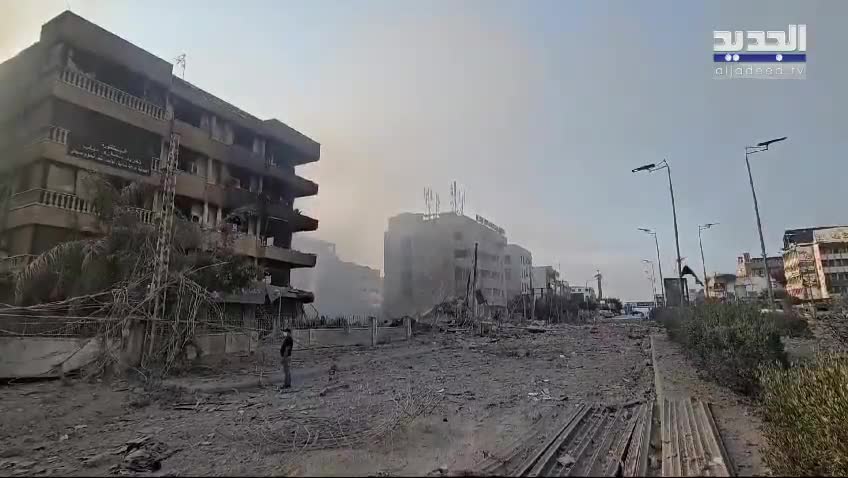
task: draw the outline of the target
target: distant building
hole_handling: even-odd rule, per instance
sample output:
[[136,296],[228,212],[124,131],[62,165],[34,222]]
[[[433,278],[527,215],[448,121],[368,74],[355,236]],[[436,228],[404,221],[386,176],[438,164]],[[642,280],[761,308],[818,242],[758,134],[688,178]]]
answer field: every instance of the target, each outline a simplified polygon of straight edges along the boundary
[[556,290],[559,280],[559,274],[553,266],[533,266],[531,270],[532,278],[532,287],[536,296],[551,294]]
[[848,226],[834,226],[787,230],[784,234],[784,263],[788,294],[801,300],[829,299],[848,296]]
[[596,295],[595,291],[592,287],[576,286],[571,286],[569,287],[572,298],[575,298],[579,300],[586,299],[593,301],[596,299]]
[[507,243],[504,231],[479,216],[476,220],[461,214],[449,213],[430,215],[415,213],[403,213],[390,218],[384,240],[385,294],[384,311],[387,316],[394,317],[423,313],[435,305],[451,298],[466,297],[469,285],[474,279],[474,250],[477,243],[476,289],[481,291],[488,305],[505,308],[507,299],[503,260]]
[[707,294],[710,299],[716,299],[722,301],[731,301],[735,300],[735,296],[736,274],[726,274],[716,273],[711,277],[707,277],[705,281]]
[[[745,300],[759,297],[762,293],[768,289],[768,283],[766,277],[766,269],[762,257],[753,257],[746,251],[742,256],[738,256],[737,260],[736,283],[736,293],[737,299]],[[783,256],[773,256],[767,258],[771,284],[774,290],[783,290],[783,285],[779,279],[783,276],[784,272]]]
[[293,244],[300,249],[317,255],[317,262],[314,269],[301,269],[292,272],[291,280],[294,287],[314,291],[315,298],[314,305],[319,314],[331,317],[355,315],[368,316],[380,316],[382,305],[382,289],[383,285],[380,270],[342,260],[337,256],[335,244],[306,236],[294,235]]
[[530,295],[532,268],[532,255],[528,250],[516,244],[508,244],[505,249],[503,260],[504,274],[506,285],[507,300],[511,300],[514,297],[521,295]]

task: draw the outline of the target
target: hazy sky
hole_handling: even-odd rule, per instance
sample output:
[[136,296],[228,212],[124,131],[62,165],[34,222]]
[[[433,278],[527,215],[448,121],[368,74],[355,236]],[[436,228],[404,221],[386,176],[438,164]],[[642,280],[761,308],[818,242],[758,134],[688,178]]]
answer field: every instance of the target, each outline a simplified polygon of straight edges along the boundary
[[[848,67],[844,55],[848,2],[517,1],[361,1],[235,1],[0,0],[0,60],[37,41],[40,25],[67,8],[167,60],[187,54],[186,79],[262,118],[276,117],[322,143],[322,160],[297,171],[320,184],[319,196],[298,204],[321,222],[317,236],[337,243],[342,258],[382,268],[383,235],[389,215],[424,209],[423,188],[428,185],[440,193],[443,211],[449,207],[449,185],[454,179],[467,190],[466,213],[482,215],[505,228],[509,239],[532,250],[535,264],[559,264],[566,280],[581,285],[599,268],[605,276],[605,292],[630,300],[650,297],[641,258],[655,259],[654,242],[635,228],[654,227],[659,233],[664,270],[671,277],[675,254],[671,211],[665,173],[631,174],[633,167],[667,158],[672,165],[679,219],[681,256],[700,276],[697,224],[721,222],[703,236],[708,271],[734,272],[737,254],[759,250],[743,146],[783,135],[790,140],[752,159],[768,252],[778,253],[784,228],[848,223],[848,162],[845,158]],[[807,23],[808,79],[802,81],[712,80],[712,30],[784,30],[789,23]]]

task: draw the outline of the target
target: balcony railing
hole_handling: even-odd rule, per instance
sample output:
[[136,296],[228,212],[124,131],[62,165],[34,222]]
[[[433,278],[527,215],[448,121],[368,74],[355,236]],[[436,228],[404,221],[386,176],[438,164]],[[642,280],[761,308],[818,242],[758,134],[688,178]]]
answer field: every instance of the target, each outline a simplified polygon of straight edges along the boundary
[[70,131],[66,129],[57,126],[49,125],[42,130],[38,135],[36,139],[37,142],[48,141],[66,145],[67,144]]
[[125,210],[130,213],[134,214],[138,217],[141,222],[148,224],[154,224],[156,216],[153,210],[146,209],[133,207],[126,207]]
[[30,259],[35,256],[27,254],[21,254],[23,255],[7,256],[9,257],[0,258],[0,272],[16,272],[20,270],[27,265]]
[[88,201],[73,194],[43,189],[31,189],[12,196],[11,201],[13,208],[22,207],[33,204],[37,204],[76,212],[93,214],[95,212],[93,204]]
[[165,120],[166,116],[164,108],[132,95],[112,86],[89,77],[82,73],[69,70],[63,70],[60,74],[60,79],[67,84],[80,88],[96,95],[147,115],[161,121]]

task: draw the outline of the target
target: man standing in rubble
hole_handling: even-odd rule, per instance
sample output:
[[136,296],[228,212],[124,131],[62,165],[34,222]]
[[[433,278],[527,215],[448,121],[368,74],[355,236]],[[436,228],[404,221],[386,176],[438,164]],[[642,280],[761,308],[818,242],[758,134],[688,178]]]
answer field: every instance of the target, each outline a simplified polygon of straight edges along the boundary
[[280,351],[284,374],[284,382],[283,389],[291,388],[291,373],[290,369],[291,359],[291,355],[293,347],[293,340],[291,336],[291,330],[287,328],[283,330],[284,339]]

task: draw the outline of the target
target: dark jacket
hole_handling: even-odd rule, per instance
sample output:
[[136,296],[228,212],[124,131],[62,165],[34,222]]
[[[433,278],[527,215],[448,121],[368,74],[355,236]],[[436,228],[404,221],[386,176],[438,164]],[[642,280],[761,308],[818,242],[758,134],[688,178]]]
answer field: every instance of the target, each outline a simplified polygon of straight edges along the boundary
[[293,346],[293,340],[290,334],[283,341],[280,351],[281,357],[290,357],[292,352]]

